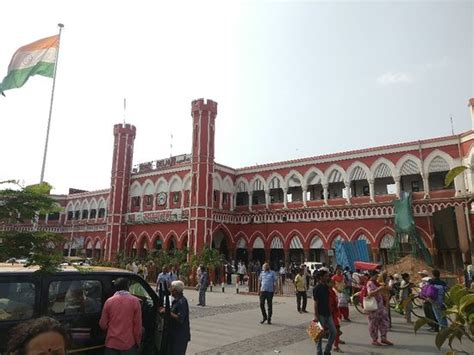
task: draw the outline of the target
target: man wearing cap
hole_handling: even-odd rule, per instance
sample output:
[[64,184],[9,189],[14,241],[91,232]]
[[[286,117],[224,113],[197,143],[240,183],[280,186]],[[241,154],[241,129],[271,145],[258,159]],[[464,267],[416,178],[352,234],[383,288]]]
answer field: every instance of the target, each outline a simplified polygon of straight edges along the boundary
[[[433,311],[431,302],[428,300],[424,300],[423,303],[423,310],[426,318],[433,321],[435,323],[428,323],[429,327],[430,327],[429,331],[437,332],[439,327],[435,324],[436,320]],[[427,270],[423,270],[418,272],[421,278],[421,282],[419,284],[420,289],[422,289],[428,283],[431,278],[428,271]]]

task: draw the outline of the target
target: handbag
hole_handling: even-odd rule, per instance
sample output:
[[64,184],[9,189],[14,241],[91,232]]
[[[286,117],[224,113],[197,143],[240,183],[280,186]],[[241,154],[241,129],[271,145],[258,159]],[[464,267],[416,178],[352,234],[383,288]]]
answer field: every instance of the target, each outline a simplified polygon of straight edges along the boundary
[[322,337],[324,333],[324,330],[320,323],[318,322],[311,321],[307,329],[307,333],[310,338],[315,342],[318,342]]
[[363,300],[363,305],[364,311],[369,311],[367,312],[376,311],[378,308],[377,299],[376,301],[375,297],[364,297]]

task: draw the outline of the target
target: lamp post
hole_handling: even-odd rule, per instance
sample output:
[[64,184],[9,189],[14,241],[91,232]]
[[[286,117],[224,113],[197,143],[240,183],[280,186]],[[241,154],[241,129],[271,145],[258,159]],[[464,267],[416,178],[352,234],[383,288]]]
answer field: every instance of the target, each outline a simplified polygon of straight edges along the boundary
[[72,256],[71,255],[71,251],[73,239],[74,229],[74,224],[75,216],[73,215],[72,221],[72,225],[70,237],[68,249],[68,257]]

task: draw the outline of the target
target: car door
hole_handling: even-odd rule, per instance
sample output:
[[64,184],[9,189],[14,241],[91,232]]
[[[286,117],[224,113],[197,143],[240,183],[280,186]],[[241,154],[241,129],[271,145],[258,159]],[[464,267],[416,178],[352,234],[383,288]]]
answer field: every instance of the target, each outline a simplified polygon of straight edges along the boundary
[[5,353],[11,329],[21,323],[30,319],[38,317],[40,313],[40,294],[41,284],[40,277],[31,273],[0,273],[0,355]]
[[100,276],[93,273],[77,273],[69,272],[44,276],[42,288],[42,311],[43,315],[51,316],[56,319],[68,329],[71,337],[71,344],[69,354],[102,354],[105,340],[105,334],[99,326],[99,322],[103,305],[105,301],[105,291],[103,279]]

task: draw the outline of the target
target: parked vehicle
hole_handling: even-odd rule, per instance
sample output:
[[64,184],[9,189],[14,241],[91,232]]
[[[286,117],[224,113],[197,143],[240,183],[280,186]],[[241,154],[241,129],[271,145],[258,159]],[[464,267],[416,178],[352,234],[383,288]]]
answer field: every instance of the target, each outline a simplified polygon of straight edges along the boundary
[[119,269],[94,267],[85,273],[69,267],[62,271],[50,274],[35,273],[36,268],[25,268],[20,265],[13,266],[5,264],[0,266],[0,355],[5,354],[9,331],[15,326],[28,319],[44,316],[50,316],[61,322],[70,331],[71,343],[71,349],[68,354],[103,354],[104,343],[106,333],[98,326],[104,302],[115,292],[113,281],[119,277],[129,278],[131,283],[130,292],[141,300],[144,332],[142,339],[143,354],[159,354],[163,353],[158,348],[161,341],[161,332],[157,332],[158,323],[161,329],[163,325],[158,309],[163,303],[146,281],[136,274]]

